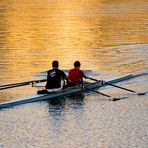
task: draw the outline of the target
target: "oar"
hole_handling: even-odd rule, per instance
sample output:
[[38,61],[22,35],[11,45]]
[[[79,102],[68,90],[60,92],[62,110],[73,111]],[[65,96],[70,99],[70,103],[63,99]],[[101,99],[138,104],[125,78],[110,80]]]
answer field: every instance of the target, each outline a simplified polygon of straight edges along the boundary
[[111,98],[108,100],[115,101],[122,99],[120,98],[115,98],[113,97],[98,91],[88,88],[85,86],[82,87],[86,89],[94,92],[100,94],[109,98]]
[[[119,86],[109,83],[104,81],[104,84],[116,87],[121,89],[135,93],[137,95],[145,95],[145,93],[141,93],[140,91],[140,93],[133,90],[129,89]],[[99,82],[101,80],[93,79],[95,78],[86,77],[91,80],[98,81]]]
[[11,83],[9,87],[9,85],[4,87],[0,86],[0,90],[8,89],[11,88],[23,86],[28,85],[28,83],[21,83],[23,84],[11,85]]
[[33,85],[35,83],[39,83],[47,81],[47,79],[43,79],[41,80],[35,80],[23,82],[10,84],[2,85],[0,86],[0,90],[11,88],[23,86],[32,84]]

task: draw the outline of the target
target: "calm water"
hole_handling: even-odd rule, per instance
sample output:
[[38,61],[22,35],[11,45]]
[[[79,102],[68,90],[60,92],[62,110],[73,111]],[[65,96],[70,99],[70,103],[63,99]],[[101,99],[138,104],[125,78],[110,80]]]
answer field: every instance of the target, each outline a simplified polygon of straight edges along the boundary
[[[60,68],[68,70],[73,67],[74,60],[80,60],[82,64],[82,68],[88,75],[92,77],[105,79],[131,73],[139,73],[143,75],[131,80],[121,83],[126,87],[139,91],[147,92],[148,84],[148,36],[148,3],[146,0],[124,1],[117,1],[113,0],[107,1],[99,1],[95,0],[89,1],[84,0],[80,1],[76,0],[44,0],[40,1],[34,0],[0,0],[0,85],[19,82],[43,78],[39,72],[45,71],[51,67],[51,61],[57,59],[60,63]],[[23,105],[0,111],[0,148],[33,148],[73,148],[77,147],[81,148],[132,147],[142,147],[144,148],[148,146],[148,105],[147,96],[136,96],[124,91],[113,88],[104,88],[103,92],[113,96],[128,96],[128,99],[112,102],[97,94],[89,94],[82,96],[76,96],[60,100],[41,102]],[[35,93],[36,89],[29,86],[0,91],[0,102],[17,98]]]

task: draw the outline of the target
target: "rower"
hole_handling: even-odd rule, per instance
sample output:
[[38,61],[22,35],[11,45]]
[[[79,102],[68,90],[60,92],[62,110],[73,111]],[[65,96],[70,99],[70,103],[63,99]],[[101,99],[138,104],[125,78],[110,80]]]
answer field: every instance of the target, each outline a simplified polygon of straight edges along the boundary
[[87,79],[87,77],[82,70],[80,70],[81,63],[79,61],[75,61],[74,64],[74,68],[70,70],[68,75],[69,83],[69,84],[67,85],[72,86],[78,85],[83,83],[83,78]]
[[63,70],[58,69],[59,65],[59,62],[55,60],[52,62],[52,69],[50,69],[47,73],[47,77],[46,90],[42,90],[38,91],[38,94],[43,94],[41,93],[45,94],[43,93],[53,92],[63,89],[64,85],[65,85],[64,80],[67,80],[66,75]]

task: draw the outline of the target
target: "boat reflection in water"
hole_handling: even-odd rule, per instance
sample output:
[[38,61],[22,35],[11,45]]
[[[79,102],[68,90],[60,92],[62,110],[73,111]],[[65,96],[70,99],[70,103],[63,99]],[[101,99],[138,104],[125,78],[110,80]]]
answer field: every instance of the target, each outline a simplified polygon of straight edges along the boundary
[[70,109],[79,109],[83,107],[84,101],[84,95],[81,93],[77,94],[75,94],[68,97],[60,98],[56,98],[46,101],[48,102],[49,112],[52,116],[58,116],[63,114],[61,113],[65,110]]
[[85,97],[81,92],[80,94],[76,94],[72,95],[69,97],[68,97],[66,105],[67,103],[68,107],[72,108],[73,109],[79,109],[83,107],[84,103],[84,97]]

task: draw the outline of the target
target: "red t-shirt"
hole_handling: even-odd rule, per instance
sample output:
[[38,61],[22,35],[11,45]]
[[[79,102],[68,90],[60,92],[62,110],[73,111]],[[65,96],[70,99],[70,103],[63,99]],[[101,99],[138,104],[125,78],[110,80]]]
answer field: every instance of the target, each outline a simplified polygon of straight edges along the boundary
[[69,73],[68,77],[70,82],[77,85],[78,83],[79,85],[82,81],[82,78],[85,77],[85,74],[83,73],[84,72],[79,69],[75,68],[73,70],[72,68],[69,72]]

